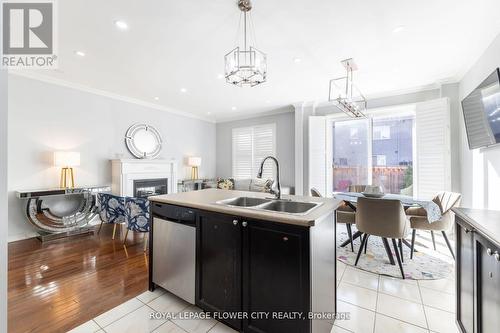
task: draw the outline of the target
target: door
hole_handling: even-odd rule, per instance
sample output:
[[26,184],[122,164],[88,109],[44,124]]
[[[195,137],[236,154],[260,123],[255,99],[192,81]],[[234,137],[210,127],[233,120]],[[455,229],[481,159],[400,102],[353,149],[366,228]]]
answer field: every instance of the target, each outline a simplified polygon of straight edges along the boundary
[[457,223],[456,234],[457,240],[456,242],[457,246],[456,250],[457,256],[457,320],[463,333],[474,333],[474,247],[473,232],[472,228],[456,217]]
[[240,221],[230,216],[215,213],[201,212],[197,222],[197,279],[196,304],[206,311],[219,313],[226,312],[234,317],[218,319],[237,329],[241,329],[241,319],[236,317],[241,311],[241,259],[242,239]]
[[[256,333],[306,333],[311,331],[310,321],[302,319],[308,312],[310,308],[310,296],[309,235],[308,228],[266,222],[252,221],[243,221],[243,311],[249,316],[244,321],[244,331]],[[279,319],[272,314],[286,316]],[[262,315],[269,314],[269,318]],[[298,317],[297,312],[303,315]]]
[[476,233],[475,237],[476,243],[477,297],[477,324],[478,328],[477,332],[486,333],[498,333],[500,325],[500,259],[499,248],[489,241]]

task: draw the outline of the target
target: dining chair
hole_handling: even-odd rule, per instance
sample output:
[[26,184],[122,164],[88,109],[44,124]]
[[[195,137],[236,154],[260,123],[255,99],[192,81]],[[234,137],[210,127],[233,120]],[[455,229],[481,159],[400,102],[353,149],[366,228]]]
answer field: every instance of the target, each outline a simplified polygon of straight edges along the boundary
[[[335,210],[336,223],[345,224],[350,242],[352,253],[354,250],[351,224],[355,223],[354,218],[355,214],[354,210],[344,203]],[[321,193],[315,188],[310,188],[311,196],[316,197],[322,197]]]
[[126,223],[125,212],[125,199],[122,197],[110,194],[104,193],[98,193],[97,196],[98,207],[98,211],[101,222],[98,230],[98,234],[100,233],[103,223],[110,223],[114,225],[113,230],[112,239],[115,239],[116,229],[117,225],[120,224]]
[[[407,234],[409,230],[409,222],[405,213],[403,206],[399,200],[379,199],[374,199],[359,197],[357,203],[356,217],[355,220],[357,229],[363,233],[361,244],[355,263],[356,267],[360,257],[364,246],[369,236],[376,236],[380,237],[384,240],[391,238],[393,246],[401,273],[403,279],[405,279],[402,263],[403,259],[403,253],[402,240]],[[396,241],[397,239],[399,243],[399,249]]]
[[139,232],[144,233],[144,252],[146,252],[148,241],[148,236],[150,229],[150,201],[146,198],[139,198],[127,197],[125,200],[125,215],[127,224],[127,228],[123,243],[126,248],[126,242],[129,230],[133,232]]
[[[347,230],[350,242],[352,252],[354,252],[352,227],[352,224],[355,224],[355,211],[348,205],[344,203],[336,209],[336,219],[337,223],[341,223],[346,225]],[[355,192],[360,193],[364,191],[367,185],[349,185],[348,190],[350,192]],[[365,254],[366,250],[368,242],[365,242]]]
[[456,258],[449,240],[446,234],[446,232],[450,230],[454,224],[454,213],[450,210],[454,207],[459,205],[461,200],[461,193],[448,192],[444,191],[439,193],[431,200],[437,204],[441,212],[441,218],[437,221],[429,223],[426,210],[422,208],[411,207],[406,210],[406,214],[408,215],[410,222],[410,227],[412,228],[411,251],[410,258],[413,259],[414,245],[417,230],[421,230],[430,231],[434,249],[436,250],[434,231],[442,232],[441,233],[454,260]]
[[367,185],[349,185],[348,190],[349,192],[353,192],[360,193],[365,191]]
[[313,197],[322,197],[322,195],[319,191],[319,190],[313,187],[313,188],[310,189],[311,195]]

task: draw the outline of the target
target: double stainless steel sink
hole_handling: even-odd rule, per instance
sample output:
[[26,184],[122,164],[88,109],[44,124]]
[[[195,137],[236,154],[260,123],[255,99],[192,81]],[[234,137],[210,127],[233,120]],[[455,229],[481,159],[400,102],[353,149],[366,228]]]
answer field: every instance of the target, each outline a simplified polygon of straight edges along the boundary
[[222,200],[215,202],[218,204],[233,207],[241,207],[258,210],[267,211],[297,215],[305,215],[307,214],[322,204],[321,202],[304,202],[288,200],[284,199],[280,200],[262,198],[248,197],[236,197],[229,199]]

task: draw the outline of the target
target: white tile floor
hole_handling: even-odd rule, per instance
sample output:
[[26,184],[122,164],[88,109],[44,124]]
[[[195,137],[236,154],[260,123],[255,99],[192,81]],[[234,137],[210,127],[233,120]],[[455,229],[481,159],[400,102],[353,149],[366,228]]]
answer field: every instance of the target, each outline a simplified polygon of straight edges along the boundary
[[[403,280],[369,273],[338,262],[337,270],[338,300],[338,312],[350,312],[350,320],[337,320],[331,333],[344,333],[348,332],[367,333],[458,333],[455,323],[455,290],[454,276],[440,280]],[[183,312],[197,312],[201,310],[160,289],[152,293],[148,291],[76,328],[70,332],[137,333],[145,332],[166,333],[236,333],[233,329],[213,320],[192,319],[186,320],[150,319],[150,314],[155,311],[176,313]],[[448,255],[447,248],[438,245],[438,251],[443,255]]]

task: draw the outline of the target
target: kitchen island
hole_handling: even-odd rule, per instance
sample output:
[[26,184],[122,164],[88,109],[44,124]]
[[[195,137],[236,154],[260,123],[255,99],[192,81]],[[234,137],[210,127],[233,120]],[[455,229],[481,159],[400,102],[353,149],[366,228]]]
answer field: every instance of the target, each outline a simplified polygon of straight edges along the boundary
[[456,216],[455,222],[456,252],[456,293],[457,297],[456,306],[456,322],[461,333],[472,333],[477,332],[488,333],[499,332],[500,320],[500,211],[462,208],[452,208]]
[[150,237],[150,290],[160,286],[189,302],[196,305],[218,320],[241,332],[298,333],[327,333],[332,329],[336,307],[336,266],[334,210],[339,206],[340,200],[295,196],[286,196],[281,200],[273,200],[265,193],[212,189],[150,197],[152,225]]

